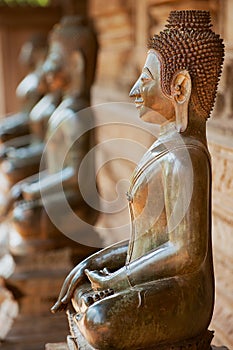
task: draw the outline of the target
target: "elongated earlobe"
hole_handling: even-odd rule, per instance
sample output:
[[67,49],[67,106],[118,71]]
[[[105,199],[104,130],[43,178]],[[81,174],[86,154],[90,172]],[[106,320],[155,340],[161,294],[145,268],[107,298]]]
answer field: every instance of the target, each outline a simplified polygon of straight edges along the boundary
[[172,94],[175,109],[176,119],[176,127],[178,132],[183,132],[186,130],[188,123],[188,108],[191,92],[191,78],[188,71],[184,70],[182,70],[175,74],[171,85],[171,96]]
[[83,53],[79,50],[77,50],[73,52],[70,58],[71,66],[71,70],[73,73],[72,81],[73,81],[76,87],[76,90],[81,92],[83,89],[85,85],[84,75],[85,63]]
[[71,61],[72,59],[72,64],[75,69],[77,73],[79,73],[83,72],[85,64],[84,62],[84,58],[82,52],[78,50],[76,52],[75,50],[72,54]]

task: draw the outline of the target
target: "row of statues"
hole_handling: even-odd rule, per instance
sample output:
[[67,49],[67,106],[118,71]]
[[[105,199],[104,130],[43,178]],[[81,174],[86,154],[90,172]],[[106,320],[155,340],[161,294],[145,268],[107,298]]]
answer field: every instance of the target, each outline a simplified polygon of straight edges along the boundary
[[[37,107],[46,98],[48,91],[48,87],[44,78],[43,69],[43,64],[47,54],[48,48],[47,38],[37,35],[23,45],[20,56],[22,57],[21,60],[26,61],[29,66],[31,66],[31,70],[27,76],[22,80],[17,89],[20,93],[22,104],[21,111],[6,118],[2,122],[0,126],[1,134],[0,138],[1,142],[1,170],[4,181],[5,189],[9,190],[14,184],[26,177],[38,172],[41,154],[43,149],[42,145],[46,131],[44,126],[43,133],[39,133],[36,129],[34,118],[38,116]],[[48,118],[47,114],[40,110],[40,114],[44,119]],[[38,54],[38,42],[40,45]]]
[[[196,349],[209,350],[212,334],[208,329],[214,306],[214,282],[211,235],[211,162],[206,139],[206,122],[213,107],[224,56],[224,45],[219,36],[212,31],[210,17],[208,11],[171,11],[165,30],[150,40],[148,54],[141,74],[130,93],[142,119],[161,124],[159,137],[145,154],[135,169],[128,193],[131,227],[130,239],[113,245],[92,254],[84,246],[82,256],[88,256],[77,265],[66,278],[57,301],[52,308],[53,313],[67,308],[72,326],[93,349]],[[56,208],[64,193],[72,209],[83,220],[94,226],[99,213],[83,199],[77,180],[80,165],[85,156],[94,146],[94,117],[90,112],[86,119],[79,116],[79,112],[90,105],[90,90],[94,80],[98,45],[93,28],[80,17],[66,17],[54,28],[50,37],[48,53],[42,69],[48,91],[30,112],[33,137],[28,146],[6,152],[3,163],[12,159],[24,170],[24,162],[45,150],[45,166],[40,172],[26,179],[15,176],[10,192],[6,199],[2,217],[10,212],[12,224],[21,238],[21,242],[12,250],[20,254],[29,252],[34,248],[46,249],[76,244],[69,238],[65,237],[51,221],[43,205],[42,199]],[[94,158],[90,158],[86,174],[95,172]],[[86,235],[85,228],[81,226],[72,228]],[[81,130],[88,130],[78,140],[76,136]],[[64,154],[65,145],[70,145],[68,153]],[[73,337],[77,347],[80,339]],[[63,185],[63,192],[59,186],[61,181]],[[62,216],[63,222],[70,219]],[[45,128],[47,143],[45,147]],[[3,165],[0,172],[5,173]],[[94,230],[89,235],[96,235]]]
[[[47,92],[31,110],[30,117],[30,142],[20,147],[13,147],[16,138],[11,140],[4,146],[5,152],[1,166],[2,175],[9,184],[10,190],[3,202],[2,218],[10,212],[13,229],[18,233],[21,239],[17,241],[17,246],[13,243],[11,249],[14,254],[20,254],[40,248],[47,249],[62,247],[67,245],[72,246],[74,241],[63,235],[50,219],[43,205],[41,195],[43,191],[43,200],[47,201],[48,205],[55,207],[64,193],[69,204],[81,219],[93,225],[97,219],[98,212],[87,205],[81,196],[77,182],[78,170],[83,158],[94,145],[93,118],[90,112],[85,119],[78,116],[78,111],[90,106],[90,89],[94,81],[98,47],[97,39],[94,30],[83,18],[75,16],[64,17],[59,25],[55,26],[50,36],[48,53],[41,68],[41,76],[47,87]],[[87,171],[94,175],[94,157],[89,162]],[[77,138],[77,133],[87,127],[89,131]],[[41,157],[44,152],[45,165],[40,166]],[[80,255],[85,256],[86,249],[81,246]],[[62,217],[63,222],[70,218]],[[77,235],[77,227],[73,233]],[[98,243],[98,236],[94,238]],[[38,225],[32,224],[38,221]],[[61,182],[63,187],[59,187]]]
[[38,34],[33,36],[22,46],[19,58],[20,63],[25,67],[28,72],[25,78],[21,81],[16,90],[16,94],[21,103],[21,108],[19,112],[11,115],[8,115],[7,118],[1,120],[0,127],[0,140],[1,144],[16,137],[27,135],[29,132],[29,125],[30,113],[35,104],[39,101],[45,92],[46,88],[42,80],[42,66],[48,50],[48,45],[46,35]]

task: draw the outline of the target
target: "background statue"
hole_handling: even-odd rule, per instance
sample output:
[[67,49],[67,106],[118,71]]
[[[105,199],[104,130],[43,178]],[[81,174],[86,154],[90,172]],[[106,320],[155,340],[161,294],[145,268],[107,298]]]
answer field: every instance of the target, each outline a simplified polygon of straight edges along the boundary
[[131,91],[130,96],[135,97],[135,103],[141,117],[145,120],[162,124],[159,138],[146,153],[135,169],[128,195],[132,224],[130,240],[119,243],[100,251],[78,264],[65,280],[57,302],[51,310],[55,311],[66,308],[71,299],[75,314],[70,320],[74,338],[79,330],[90,345],[97,349],[188,349],[193,347],[204,350],[209,349],[212,335],[208,328],[212,315],[214,303],[214,283],[211,236],[211,165],[206,139],[206,121],[213,106],[224,55],[224,47],[221,39],[211,30],[210,15],[205,11],[175,11],[170,14],[166,29],[150,40],[148,56],[141,75]]
[[[16,246],[12,247],[11,251],[15,254],[32,250],[39,247],[46,249],[64,247],[64,245],[75,246],[74,242],[61,233],[57,227],[51,222],[43,205],[41,197],[41,192],[44,201],[58,212],[58,215],[63,223],[69,225],[69,217],[65,217],[64,212],[59,213],[59,202],[65,193],[66,198],[70,206],[82,220],[87,221],[92,224],[96,221],[98,215],[96,211],[88,206],[83,199],[77,181],[77,174],[81,161],[94,144],[94,136],[92,130],[85,133],[77,139],[77,133],[87,125],[91,129],[93,125],[93,117],[90,113],[84,118],[80,117],[78,111],[90,106],[90,89],[94,81],[98,45],[94,30],[84,19],[77,16],[68,16],[63,19],[59,25],[55,26],[52,32],[49,54],[44,66],[47,71],[47,80],[51,82],[52,86],[63,86],[64,96],[60,104],[51,116],[48,124],[47,145],[45,151],[46,164],[45,170],[16,184],[11,190],[11,204],[15,199],[15,204],[12,216],[12,225],[21,238],[21,242]],[[93,156],[88,164],[88,174],[95,174]],[[87,252],[80,246],[80,254],[83,258]],[[74,235],[79,231],[80,227],[73,227]],[[88,252],[95,250],[87,248]],[[67,145],[73,146],[67,149]]]
[[[44,142],[49,118],[61,102],[63,86],[66,86],[66,82],[55,74],[54,73],[54,67],[49,64],[44,56],[44,61],[40,68],[40,81],[46,88],[47,92],[28,113],[28,122],[29,134],[27,135],[16,137],[5,142],[0,146],[1,160],[0,172],[1,174],[1,190],[2,194],[1,201],[1,220],[4,220],[11,209],[16,199],[20,195],[19,191],[10,192],[12,186],[27,177],[39,172],[41,159],[44,148]],[[32,63],[33,59],[32,58],[31,46],[26,45],[26,48],[22,48],[22,59]],[[52,38],[50,38],[50,46],[52,46]]]
[[[3,190],[8,190],[18,182],[27,177],[39,172],[40,162],[44,147],[44,140],[46,135],[48,120],[60,103],[62,98],[63,88],[66,84],[63,79],[58,79],[56,74],[54,74],[53,67],[49,66],[46,59],[41,68],[41,80],[46,87],[47,92],[31,110],[28,117],[29,133],[28,135],[17,137],[8,141],[1,145],[1,159],[2,163],[0,169],[2,178],[4,179],[4,183]],[[8,203],[5,207],[9,207]]]
[[37,103],[46,91],[46,86],[41,79],[42,71],[42,65],[47,54],[48,46],[47,39],[43,34],[38,34],[33,36],[22,46],[20,54],[20,62],[28,68],[29,72],[22,81],[21,81],[16,90],[16,94],[21,101],[21,110],[17,113],[8,116],[0,121],[0,142],[2,143],[18,136],[29,134],[29,114],[34,105]]

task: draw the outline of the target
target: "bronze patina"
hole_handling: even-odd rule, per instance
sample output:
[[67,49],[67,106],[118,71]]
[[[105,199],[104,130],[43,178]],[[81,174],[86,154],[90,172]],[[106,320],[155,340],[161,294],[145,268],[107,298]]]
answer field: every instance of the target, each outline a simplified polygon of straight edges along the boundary
[[136,167],[128,194],[132,226],[130,240],[113,245],[91,256],[76,266],[66,278],[57,301],[51,311],[64,310],[71,300],[76,314],[74,318],[79,330],[94,349],[210,349],[211,334],[207,331],[212,315],[214,303],[214,281],[211,238],[211,167],[206,138],[206,121],[213,106],[223,62],[224,48],[222,41],[211,29],[210,16],[207,11],[175,11],[170,14],[165,30],[151,39],[147,58],[142,73],[129,94],[134,98],[141,117],[155,123],[162,122],[159,138],[150,148]]

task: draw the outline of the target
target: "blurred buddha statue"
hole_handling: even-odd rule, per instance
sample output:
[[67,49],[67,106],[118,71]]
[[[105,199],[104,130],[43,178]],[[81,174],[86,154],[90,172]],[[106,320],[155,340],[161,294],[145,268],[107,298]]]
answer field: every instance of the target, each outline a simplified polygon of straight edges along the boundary
[[224,47],[221,39],[211,29],[209,11],[171,11],[165,30],[151,39],[147,58],[141,74],[130,93],[135,99],[135,103],[141,117],[146,121],[161,123],[160,136],[145,154],[135,170],[127,197],[128,196],[132,224],[130,240],[119,243],[100,251],[81,262],[73,269],[64,282],[57,302],[52,309],[53,312],[64,309],[72,301],[75,314],[70,319],[74,338],[79,332],[93,348],[101,350],[106,349],[210,349],[212,334],[208,329],[214,307],[214,282],[211,237],[211,166],[206,137],[206,121],[213,107],[224,54]]
[[[47,130],[48,121],[52,114],[61,102],[63,90],[63,85],[66,84],[63,79],[57,79],[57,77],[54,73],[53,68],[46,60],[41,68],[42,74],[41,79],[47,88],[47,92],[32,109],[29,115],[29,134],[11,139],[0,146],[1,165],[0,170],[4,185],[4,188],[9,190],[13,185],[25,178],[39,172],[40,162],[44,147],[44,142]],[[52,37],[50,40],[50,45],[52,48]]]
[[16,92],[17,97],[21,100],[21,109],[18,113],[12,114],[0,121],[0,142],[2,143],[18,136],[29,134],[29,116],[30,112],[46,91],[46,86],[41,78],[42,72],[42,65],[47,54],[48,46],[46,35],[38,34],[32,36],[30,40],[29,40],[22,46],[19,59],[22,65],[26,66],[29,72],[17,87]]
[[[9,202],[14,204],[14,209],[12,215],[12,225],[15,233],[20,237],[15,245],[11,244],[11,251],[16,254],[23,254],[36,248],[46,249],[64,247],[64,245],[75,245],[72,239],[66,237],[50,219],[43,205],[45,202],[57,212],[58,219],[65,225],[69,226],[69,217],[59,206],[64,196],[70,207],[80,219],[80,227],[71,227],[75,235],[82,227],[81,223],[87,221],[89,225],[93,225],[97,218],[97,211],[89,206],[82,197],[78,182],[78,175],[79,167],[86,154],[94,147],[94,135],[92,130],[94,121],[91,112],[85,114],[85,119],[80,114],[82,109],[90,106],[90,90],[94,80],[98,48],[96,35],[92,27],[85,19],[78,16],[68,16],[63,18],[60,24],[55,26],[51,34],[51,42],[48,56],[44,65],[47,80],[53,90],[62,87],[64,93],[62,101],[53,113],[48,122],[47,144],[44,152],[46,164],[45,169],[39,173],[20,182],[13,187],[9,196]],[[94,157],[90,156],[88,160],[86,178],[87,182],[94,180],[95,172]],[[80,249],[81,256],[86,255],[85,250]],[[88,252],[95,250],[88,247]]]

